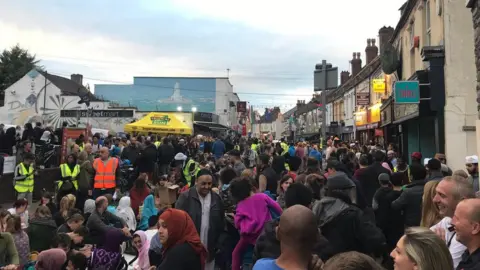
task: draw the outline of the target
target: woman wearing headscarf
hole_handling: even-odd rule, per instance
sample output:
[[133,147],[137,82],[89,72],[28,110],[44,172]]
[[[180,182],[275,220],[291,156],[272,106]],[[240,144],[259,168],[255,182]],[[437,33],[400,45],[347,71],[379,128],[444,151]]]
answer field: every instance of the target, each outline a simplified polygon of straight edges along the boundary
[[33,127],[31,123],[26,123],[24,127],[24,130],[22,136],[22,141],[28,141],[33,142],[33,141],[35,137],[35,133]]
[[135,214],[135,216],[138,216],[139,212],[139,207],[144,201],[147,196],[150,195],[151,191],[150,190],[146,184],[147,175],[145,174],[140,174],[138,178],[135,180],[134,185],[130,190],[129,195],[131,199],[131,206]]
[[186,212],[176,209],[166,209],[159,218],[159,237],[163,247],[163,259],[158,269],[159,270],[169,270],[173,269],[178,270],[204,270],[206,260],[208,253],[201,241],[199,235],[191,218]]
[[95,208],[95,201],[92,199],[87,199],[85,202],[83,210],[85,221],[84,223],[86,224],[87,221],[91,214],[94,212]]
[[155,203],[153,195],[149,195],[144,199],[142,214],[139,226],[140,231],[141,230],[147,230],[148,228],[148,222],[150,217],[158,214],[158,211],[155,205]]
[[134,267],[135,270],[147,270],[150,268],[149,253],[150,243],[144,231],[136,231],[133,236],[133,244],[135,247],[138,253],[138,258],[136,263]]
[[130,197],[126,196],[120,199],[119,204],[116,209],[116,215],[121,218],[126,222],[128,227],[130,231],[135,231],[136,229],[137,224],[135,215],[132,208],[131,207],[131,202]]
[[126,264],[125,259],[123,258],[120,246],[125,239],[125,236],[121,230],[115,229],[111,229],[106,232],[106,241],[101,247],[93,249],[89,266],[89,269],[98,269],[119,270],[123,268]]
[[55,249],[51,249],[43,251],[38,255],[37,260],[35,267],[36,270],[62,270],[65,263],[67,258],[66,254],[64,250],[57,248],[53,248]]

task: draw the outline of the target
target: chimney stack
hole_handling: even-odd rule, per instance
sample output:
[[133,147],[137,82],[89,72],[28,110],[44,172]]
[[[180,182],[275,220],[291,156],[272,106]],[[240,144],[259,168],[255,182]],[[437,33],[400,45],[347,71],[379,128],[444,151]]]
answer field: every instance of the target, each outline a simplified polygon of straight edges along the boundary
[[351,60],[352,72],[352,77],[356,76],[360,71],[362,68],[362,60],[360,59],[361,55],[360,52],[355,53],[354,51],[353,55],[353,59]]
[[378,47],[375,45],[376,41],[375,39],[367,39],[367,46],[365,50],[366,54],[366,66],[378,56]]
[[394,29],[395,28],[383,26],[379,31],[379,40],[380,54],[382,55],[384,50],[383,48],[385,44],[389,43],[390,39],[393,37]]
[[78,84],[83,86],[83,75],[79,74],[71,74],[71,80],[77,83]]
[[341,85],[342,85],[348,81],[350,77],[350,73],[347,71],[342,71],[341,74]]

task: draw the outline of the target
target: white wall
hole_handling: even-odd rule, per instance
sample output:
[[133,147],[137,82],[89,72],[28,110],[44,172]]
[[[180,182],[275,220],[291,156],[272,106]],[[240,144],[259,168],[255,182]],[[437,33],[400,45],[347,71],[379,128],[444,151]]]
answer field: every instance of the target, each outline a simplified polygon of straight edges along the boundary
[[[219,117],[219,123],[223,125],[230,126],[234,124],[232,121],[233,117],[233,110],[229,107],[229,103],[232,99],[233,93],[233,87],[229,82],[228,78],[216,78],[216,91],[215,108],[215,112]],[[236,118],[236,112],[235,115]]]
[[355,93],[354,89],[352,89],[344,94],[344,107],[345,117],[344,122],[345,120],[345,126],[353,126],[354,124],[355,101]]
[[462,126],[475,126],[475,121],[477,117],[476,88],[476,74],[474,50],[473,25],[471,13],[470,9],[465,8],[465,1],[443,1],[444,5],[445,63],[445,81],[446,95],[445,118],[445,146],[448,165],[453,169],[465,169],[465,156],[476,154],[476,133],[473,131],[463,131]]
[[[44,94],[45,78],[40,74],[31,77],[29,73],[5,90],[5,106],[0,107],[0,122],[6,124],[10,124],[23,126],[26,123],[42,122],[47,126],[60,127],[65,120],[70,124],[77,124],[76,118],[64,118],[60,117],[60,110],[68,110],[87,109],[84,104],[78,105],[79,96],[61,96],[61,90],[47,80],[46,95],[46,99]],[[133,118],[90,118],[89,121],[92,127],[106,129],[113,131],[122,131],[125,124],[130,122]],[[109,105],[108,102],[92,102],[90,106],[97,110],[107,110]]]
[[326,111],[327,109],[326,116],[326,126],[330,126],[330,122],[334,121],[333,120],[333,103],[328,103],[326,106]]

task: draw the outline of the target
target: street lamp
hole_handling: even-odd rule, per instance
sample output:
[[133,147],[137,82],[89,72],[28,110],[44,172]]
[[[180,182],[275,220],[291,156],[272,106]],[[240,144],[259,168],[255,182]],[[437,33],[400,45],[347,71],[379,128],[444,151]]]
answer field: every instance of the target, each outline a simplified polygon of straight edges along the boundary
[[177,109],[177,111],[182,111],[182,107],[180,106],[178,106]]
[[196,107],[192,107],[191,111],[192,109],[192,112],[196,112],[197,110],[197,108]]

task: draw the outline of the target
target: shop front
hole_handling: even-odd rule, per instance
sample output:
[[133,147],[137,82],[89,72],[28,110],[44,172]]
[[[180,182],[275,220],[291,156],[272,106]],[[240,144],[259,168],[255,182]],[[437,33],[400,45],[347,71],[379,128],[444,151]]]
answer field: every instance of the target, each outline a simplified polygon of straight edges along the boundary
[[384,137],[385,142],[385,146],[389,144],[390,143],[398,144],[397,140],[397,136],[396,127],[392,124],[393,118],[393,114],[392,99],[390,98],[386,100],[385,100],[382,105],[380,109],[381,119],[380,124],[380,128],[382,129]]
[[340,133],[342,141],[353,141],[355,140],[354,135],[354,126],[342,126],[340,129]]

